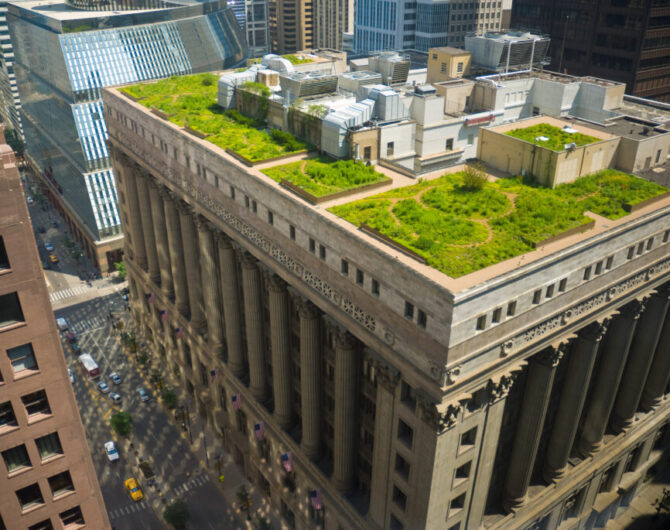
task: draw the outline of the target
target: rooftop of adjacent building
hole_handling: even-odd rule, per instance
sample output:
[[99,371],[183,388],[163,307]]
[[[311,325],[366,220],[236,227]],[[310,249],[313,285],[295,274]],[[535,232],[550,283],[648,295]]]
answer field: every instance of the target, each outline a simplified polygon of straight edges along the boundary
[[613,86],[624,85],[624,83],[603,79],[591,76],[576,76],[535,68],[528,70],[478,76],[476,80],[482,82],[489,82],[504,85],[505,81],[512,81],[520,79],[538,78],[564,84],[578,83],[582,82],[591,83],[603,86]]
[[608,120],[602,124],[589,121],[588,126],[593,129],[617,136],[637,140],[642,140],[670,132],[664,128],[660,127],[658,123],[644,120],[628,115],[624,115],[619,117]]

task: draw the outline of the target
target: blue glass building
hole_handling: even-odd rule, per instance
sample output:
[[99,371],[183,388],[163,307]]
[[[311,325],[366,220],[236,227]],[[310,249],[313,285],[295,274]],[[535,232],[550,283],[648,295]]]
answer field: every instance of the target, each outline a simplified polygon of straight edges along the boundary
[[224,0],[202,3],[181,3],[158,0],[102,2],[98,0],[75,0],[71,6],[58,0],[9,2],[7,16],[14,52],[14,65],[22,106],[21,112],[28,161],[41,178],[50,199],[65,216],[69,226],[91,259],[105,273],[119,259],[122,237],[115,184],[106,142],[107,135],[100,88],[177,75],[225,69],[245,61],[247,50],[245,37],[233,13]]

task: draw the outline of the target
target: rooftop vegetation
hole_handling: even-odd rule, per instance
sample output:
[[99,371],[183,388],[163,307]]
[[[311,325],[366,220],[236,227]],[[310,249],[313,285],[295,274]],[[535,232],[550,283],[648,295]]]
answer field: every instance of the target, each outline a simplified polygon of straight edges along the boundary
[[465,185],[464,173],[448,174],[430,181],[420,181],[414,185],[395,189],[364,199],[333,207],[328,210],[358,226],[364,223],[424,258],[429,265],[454,278],[462,276],[532,250],[536,244],[571,229],[592,222],[583,212],[590,211],[614,220],[627,214],[624,205],[632,205],[669,191],[660,185],[612,170],[606,170],[553,189],[545,188],[517,177],[488,182],[479,188]]
[[577,132],[569,133],[558,127],[544,123],[540,123],[529,127],[514,129],[506,132],[505,134],[557,152],[565,150],[565,144],[575,143],[577,147],[600,141],[598,138]]
[[306,160],[269,168],[263,170],[264,174],[276,181],[286,180],[307,192],[317,197],[322,197],[376,183],[389,179],[371,166],[367,166],[362,163],[351,160],[343,160],[337,161],[324,157]]
[[[287,60],[291,63],[295,65],[300,64],[305,64],[314,62],[315,61],[311,58],[297,55],[293,54],[286,54],[280,56]],[[260,63],[262,60],[262,58],[247,59],[247,65],[250,65]]]
[[[170,121],[180,126],[187,127],[207,135],[207,140],[224,149],[229,149],[252,161],[264,160],[306,149],[308,146],[287,133],[277,137],[270,132],[263,130],[260,122],[248,118],[235,111],[224,111],[217,103],[217,75],[208,73],[185,76],[177,76],[154,82],[123,87],[122,90],[138,100],[145,107],[158,109],[167,115]],[[249,88],[256,89],[255,84]]]

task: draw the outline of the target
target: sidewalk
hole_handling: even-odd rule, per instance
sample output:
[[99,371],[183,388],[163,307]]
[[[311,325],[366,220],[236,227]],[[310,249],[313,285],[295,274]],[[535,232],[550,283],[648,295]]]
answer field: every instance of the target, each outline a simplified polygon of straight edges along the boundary
[[[51,302],[53,312],[70,306],[80,304],[98,298],[104,297],[118,292],[128,286],[127,281],[118,282],[116,279],[108,278],[102,278],[104,279],[92,281],[92,286],[88,287],[86,291],[75,296],[58,300]],[[81,285],[86,285],[83,281]]]
[[670,528],[670,514],[667,513],[656,516],[656,508],[653,503],[658,499],[662,497],[664,488],[670,489],[670,469],[665,468],[653,481],[642,487],[626,510],[622,514],[608,522],[605,528],[609,530],[665,530]]

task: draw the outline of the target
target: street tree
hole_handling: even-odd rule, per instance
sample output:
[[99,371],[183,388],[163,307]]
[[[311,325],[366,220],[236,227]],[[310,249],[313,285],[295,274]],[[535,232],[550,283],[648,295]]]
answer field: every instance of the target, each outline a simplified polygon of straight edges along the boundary
[[167,408],[171,410],[177,406],[177,399],[175,393],[170,389],[164,389],[161,395],[164,402]]
[[127,274],[125,262],[121,261],[119,262],[114,263],[115,270],[117,270],[119,274],[119,278],[122,280],[126,280],[126,274]]
[[186,504],[183,500],[179,499],[168,505],[163,513],[163,517],[167,523],[173,526],[177,530],[181,530],[186,528],[190,516],[188,508]]
[[121,436],[125,437],[129,436],[132,431],[132,420],[131,415],[124,411],[120,411],[112,415],[110,421],[112,427],[117,434]]

